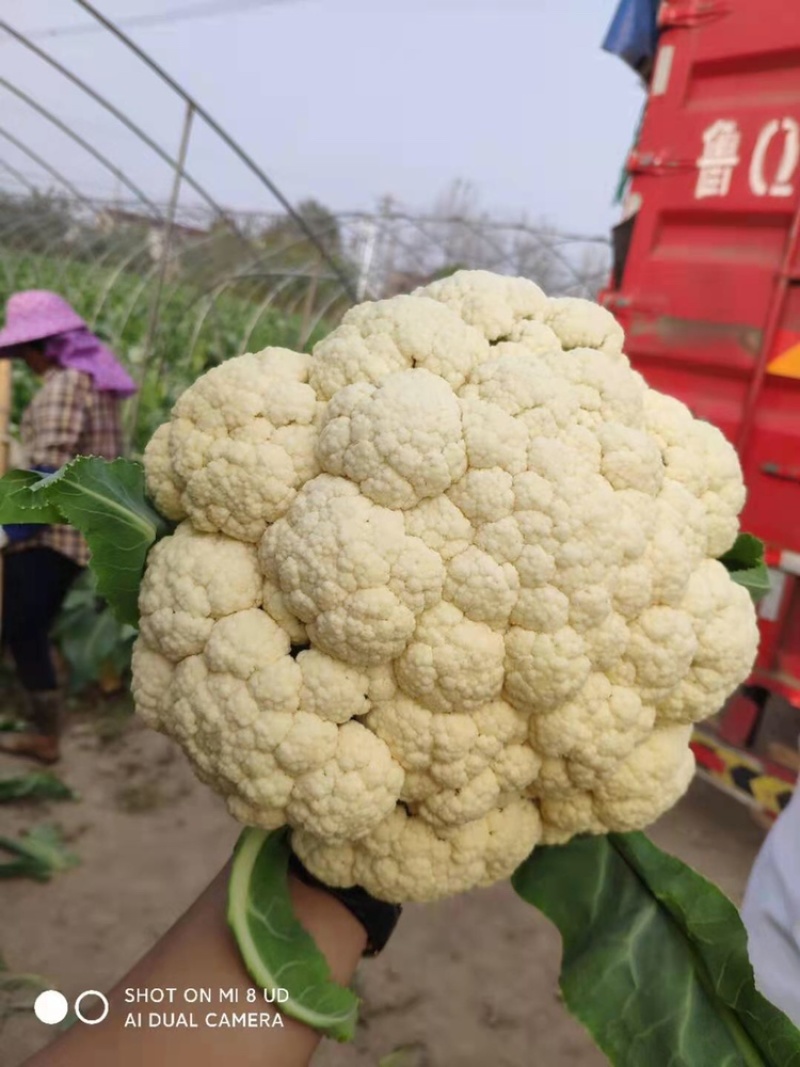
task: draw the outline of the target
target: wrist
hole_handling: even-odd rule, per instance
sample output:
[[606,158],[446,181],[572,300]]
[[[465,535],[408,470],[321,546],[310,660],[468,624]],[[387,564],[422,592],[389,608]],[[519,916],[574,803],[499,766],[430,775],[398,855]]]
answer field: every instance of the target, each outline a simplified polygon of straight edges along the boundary
[[306,885],[290,874],[288,878],[289,890],[296,919],[310,936],[328,964],[332,978],[341,985],[349,985],[366,948],[367,936],[363,927],[356,919],[339,901],[323,890]]
[[344,888],[329,887],[308,871],[296,855],[292,852],[289,863],[289,875],[291,880],[304,889],[322,895],[335,902],[338,908],[346,910],[351,920],[357,923],[365,939],[362,955],[369,957],[377,955],[383,950],[399,920],[402,910],[401,906],[376,899],[359,886]]

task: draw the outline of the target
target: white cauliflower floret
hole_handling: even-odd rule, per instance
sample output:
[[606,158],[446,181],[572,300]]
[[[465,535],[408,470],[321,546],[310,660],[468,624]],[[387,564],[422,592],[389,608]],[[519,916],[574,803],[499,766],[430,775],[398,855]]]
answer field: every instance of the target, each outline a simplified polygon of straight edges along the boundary
[[265,574],[263,579],[262,592],[263,610],[280,626],[286,631],[293,645],[307,645],[308,639],[306,627],[297,617],[292,614],[287,605],[285,596],[273,578]]
[[622,329],[609,311],[596,303],[586,300],[574,298],[561,298],[550,301],[545,321],[555,333],[566,351],[579,348],[591,348],[615,357],[622,357],[624,343],[624,334]]
[[551,634],[568,627],[571,607],[569,597],[553,585],[538,585],[540,586],[521,588],[510,618],[511,623],[523,630],[540,634]]
[[445,495],[423,501],[416,507],[404,512],[405,532],[420,539],[446,562],[462,552],[471,544],[475,534],[474,528],[467,517]]
[[485,523],[495,522],[507,517],[514,511],[514,477],[508,472],[494,468],[469,470],[448,492],[449,499],[476,528]]
[[318,455],[321,465],[329,474],[346,476],[359,485],[363,493],[377,503],[387,507],[401,509],[415,507],[421,500],[441,494],[463,475],[468,465],[458,401],[446,382],[423,368],[388,376],[378,388],[362,382],[341,390],[330,404],[320,432]]
[[[408,698],[402,697],[388,701],[372,711],[366,721],[368,726],[389,745],[404,770],[429,770],[439,764],[449,765],[456,761],[463,761],[470,755],[478,740],[478,726],[471,716],[463,713],[436,713]],[[488,765],[488,759],[478,758],[477,771]],[[463,780],[467,781],[470,775],[465,767]]]
[[703,547],[710,557],[715,558],[723,554],[733,545],[738,531],[738,516],[745,502],[745,488],[742,481],[738,458],[733,447],[716,427],[694,418],[688,408],[678,400],[650,390],[646,395],[645,404],[647,429],[661,447],[666,479],[685,487],[702,505],[704,510],[706,543]]
[[652,507],[653,530],[643,556],[651,575],[650,581],[652,602],[670,605],[679,605],[692,573],[706,557],[705,517],[701,502],[679,485],[668,480]]
[[684,794],[694,774],[694,756],[688,744],[692,727],[670,726],[656,729],[621,762],[613,773],[599,781],[593,792],[551,788],[550,795],[542,788],[542,779],[532,787],[532,792],[539,793],[544,842],[553,844],[565,842],[576,834],[585,833],[628,832],[649,825]]
[[420,540],[406,535],[401,513],[371,504],[350,481],[325,475],[313,480],[301,491],[285,518],[268,529],[259,550],[263,569],[277,581],[290,611],[307,625],[309,637],[325,652],[358,666],[388,661],[402,652],[413,633],[417,616],[440,599],[444,576],[443,560]]
[[503,564],[508,563],[515,564],[520,557],[525,547],[525,542],[519,525],[511,515],[506,518],[484,524],[476,531],[475,542],[476,546],[498,563]]
[[333,886],[360,885],[377,898],[392,901],[428,901],[442,898],[509,877],[540,840],[541,824],[535,805],[517,800],[493,811],[482,818],[455,828],[435,827],[423,820],[409,816],[399,807],[372,832],[346,850],[303,831],[294,831],[291,845],[301,860],[318,878]]
[[573,697],[580,689],[588,677],[592,666],[583,637],[567,625],[551,633],[537,633],[515,626],[509,630],[506,640],[505,693],[510,702],[521,711],[536,712],[552,709]]
[[298,655],[297,662],[302,674],[302,686],[300,694],[300,707],[305,711],[337,723],[344,723],[353,718],[365,715],[369,710],[369,679],[366,673],[314,649],[308,649]]
[[701,564],[690,578],[681,607],[689,614],[696,638],[696,650],[688,670],[666,699],[659,703],[656,710],[660,721],[685,723],[696,722],[712,715],[723,706],[733,686],[745,681],[758,646],[759,632],[748,591],[731,581],[725,568],[718,562],[709,560]]
[[503,682],[503,638],[486,625],[468,620],[454,605],[443,602],[420,617],[412,639],[395,662],[395,676],[401,689],[432,709],[441,711],[472,710],[499,697]]
[[[463,438],[466,453],[464,467],[459,471],[458,478],[466,472],[467,465],[471,469],[497,469],[514,474],[523,472],[526,468],[529,434],[526,426],[496,404],[486,402],[476,397],[462,399],[460,416],[459,439]],[[457,478],[452,478],[444,490]]]
[[361,885],[384,900],[431,900],[507,877],[538,842],[645,827],[675,802],[692,778],[691,725],[715,712],[751,669],[759,634],[750,597],[716,560],[734,541],[745,493],[736,453],[723,436],[677,401],[652,391],[625,358],[623,333],[609,312],[585,300],[549,299],[531,281],[462,270],[413,294],[353,307],[310,357],[275,348],[233,359],[203,376],[183,395],[144,453],[148,487],[158,509],[182,524],[152,550],[140,593],[141,627],[133,658],[133,692],[142,717],[183,745],[200,778],[221,793],[237,820],[266,828],[289,825],[297,854],[316,876],[334,885]]
[[502,277],[486,271],[458,271],[449,277],[436,281],[421,289],[416,290],[413,296],[434,299],[448,307],[464,322],[478,329],[488,341],[493,342],[510,335],[519,321],[530,319],[544,321],[549,309],[549,302],[540,288],[527,279]]
[[164,656],[145,645],[143,641],[137,641],[134,645],[132,653],[132,670],[137,681],[136,700],[136,711],[149,727],[161,729],[161,710],[175,671],[175,665]]
[[171,431],[171,423],[165,423],[158,427],[146,446],[143,457],[147,474],[147,486],[156,508],[165,518],[179,522],[187,516],[182,501],[182,488],[174,472],[169,450]]
[[263,662],[270,664],[277,662],[289,652],[289,638],[283,629],[279,627],[263,612],[255,608],[224,617],[213,624],[205,645],[204,658],[209,668],[217,673],[228,674],[246,681],[252,676],[257,665]]
[[322,400],[330,400],[340,390],[349,385],[362,382],[378,385],[395,372],[419,366],[440,377],[455,390],[463,384],[473,367],[487,358],[489,347],[482,335],[459,317],[434,300],[420,300],[410,296],[399,296],[391,299],[358,305],[344,315],[341,325],[315,347],[310,382]]
[[173,536],[162,539],[151,551],[139,598],[141,634],[145,642],[169,659],[176,661],[203,651],[216,619],[257,606],[261,603],[262,588],[256,552],[252,546],[217,535],[198,533],[186,522],[178,528]]
[[633,489],[652,497],[658,494],[664,482],[664,468],[661,452],[657,444],[645,431],[617,423],[612,423],[602,427],[597,436],[602,449],[601,473],[615,490]]
[[530,720],[530,736],[532,749],[546,758],[564,760],[569,781],[577,788],[591,790],[600,781],[612,774],[619,764],[651,733],[655,718],[654,707],[643,704],[640,694],[633,688],[612,685],[605,674],[593,673],[573,700],[548,713],[533,715]]
[[[533,320],[524,319],[516,322],[508,335],[509,343],[522,346],[534,355],[552,353],[562,350],[562,345],[558,336],[552,328],[544,323]],[[498,353],[505,351],[504,343],[500,342],[494,347]]]
[[687,613],[667,606],[657,605],[646,608],[629,627],[629,637],[626,652],[619,666],[610,672],[611,680],[634,685],[644,700],[649,703],[655,703],[669,694],[687,673],[697,648],[697,639],[692,622]]
[[[245,809],[252,824],[271,828],[287,821],[328,838],[355,839],[368,831],[393,809],[402,790],[403,770],[383,741],[357,722],[342,722],[341,705],[328,718],[315,711],[323,685],[335,678],[346,705],[360,685],[355,672],[341,664],[327,664],[321,653],[309,652],[302,664],[289,656],[289,636],[260,610],[250,608],[214,622],[203,655],[186,657],[168,678],[164,663],[141,639],[137,647],[137,671],[152,669],[169,687],[156,711],[159,728],[179,740],[201,773],[216,783],[237,818]],[[134,693],[146,714],[152,703],[150,685],[137,682]],[[351,713],[362,710],[366,678],[361,677],[362,704],[350,704]]]
[[692,729],[679,726],[669,726],[656,729],[627,757],[612,775],[602,781],[594,791],[594,808],[606,828],[618,832],[628,832],[650,824],[684,794],[693,776],[695,763],[689,744]]
[[305,773],[296,781],[287,810],[287,817],[294,825],[304,827],[327,840],[355,841],[374,828],[378,814],[387,815],[395,809],[403,780],[403,773],[387,745],[368,729],[355,722],[347,722],[337,732],[336,749],[328,760]]
[[[444,592],[447,599],[473,621],[486,623],[496,629],[505,630],[519,594],[519,577],[512,563],[498,561],[474,544],[452,559],[448,566]],[[489,524],[496,527],[501,523]]]
[[494,773],[488,768],[457,789],[437,789],[429,794],[419,806],[419,812],[426,821],[435,826],[462,826],[487,815],[497,805],[500,795],[499,783]]
[[310,357],[275,347],[258,354],[246,354],[223,363],[198,379],[176,402],[171,422],[158,430],[145,456],[148,487],[157,505],[164,506],[167,517],[189,517],[197,531],[222,532],[233,538],[256,542],[268,525],[283,514],[300,486],[319,471],[315,455],[320,405],[313,389],[307,383]]
[[[575,424],[580,406],[580,398],[558,372],[558,361],[532,357],[523,350],[524,359],[507,356],[477,366],[471,377],[470,384],[460,391],[468,411],[469,402],[483,401],[481,407],[484,412],[496,409],[517,420],[514,425],[519,425],[525,432],[526,445],[531,436],[553,437]],[[524,462],[521,468],[511,473],[519,473],[528,466]]]
[[211,532],[219,531],[245,541],[257,541],[267,524],[284,513],[294,496],[295,470],[288,454],[270,441],[271,428],[263,423],[253,423],[228,436],[212,441],[204,453],[202,466],[190,475],[182,500],[197,529]]
[[456,824],[480,817],[494,807],[498,797],[510,791],[519,793],[536,778],[541,761],[527,743],[527,719],[508,704],[498,701],[483,706],[473,714],[433,712],[405,697],[378,706],[367,719],[367,725],[383,739],[406,772],[401,799],[409,803],[414,812],[437,824]]

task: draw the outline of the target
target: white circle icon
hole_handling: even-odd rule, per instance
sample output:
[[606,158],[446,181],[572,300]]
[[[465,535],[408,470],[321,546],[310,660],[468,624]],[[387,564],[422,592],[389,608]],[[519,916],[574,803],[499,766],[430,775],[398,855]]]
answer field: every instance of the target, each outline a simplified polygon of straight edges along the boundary
[[33,1007],[34,1014],[39,1021],[48,1025],[56,1025],[62,1022],[68,1014],[69,1006],[66,997],[60,992],[56,990],[48,990],[41,993],[36,997]]
[[[95,1025],[102,1022],[107,1016],[109,1012],[109,1002],[103,993],[95,990],[86,990],[79,995],[76,1000],[74,1006],[74,1010],[75,1014],[80,1021],[88,1025]],[[80,1010],[81,1002],[87,997],[96,996],[103,1004],[103,1010],[101,1015],[96,1018],[88,1018],[83,1015]]]

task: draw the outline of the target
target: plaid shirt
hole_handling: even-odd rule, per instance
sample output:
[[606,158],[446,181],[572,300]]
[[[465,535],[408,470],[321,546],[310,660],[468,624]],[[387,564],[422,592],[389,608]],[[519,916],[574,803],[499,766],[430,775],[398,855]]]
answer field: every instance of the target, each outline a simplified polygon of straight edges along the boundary
[[[122,452],[122,433],[119,415],[119,399],[115,394],[96,391],[91,376],[72,369],[54,368],[46,373],[43,386],[35,395],[22,417],[20,428],[21,441],[31,466],[48,466],[56,469],[80,455],[91,455],[109,459],[117,458]],[[46,546],[72,559],[81,566],[86,566],[89,559],[89,549],[82,535],[69,526],[55,525],[44,528],[32,538],[9,547],[6,551],[17,551],[39,546]]]

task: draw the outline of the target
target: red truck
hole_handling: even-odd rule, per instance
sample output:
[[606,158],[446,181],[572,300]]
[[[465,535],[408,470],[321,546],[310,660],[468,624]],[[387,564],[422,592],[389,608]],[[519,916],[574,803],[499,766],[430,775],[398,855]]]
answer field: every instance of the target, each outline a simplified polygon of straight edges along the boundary
[[600,298],[626,328],[630,360],[652,386],[681,399],[696,415],[716,424],[737,447],[750,491],[741,526],[765,540],[773,589],[760,606],[761,649],[752,677],[724,711],[714,729],[697,730],[694,746],[700,773],[750,805],[774,816],[787,804],[797,776],[796,759],[753,754],[767,699],[775,694],[800,710],[800,10],[789,0],[668,0],[653,7],[655,42],[652,56],[637,66],[647,82],[647,103],[637,143],[627,163],[629,178],[623,221],[615,230],[612,278]]

